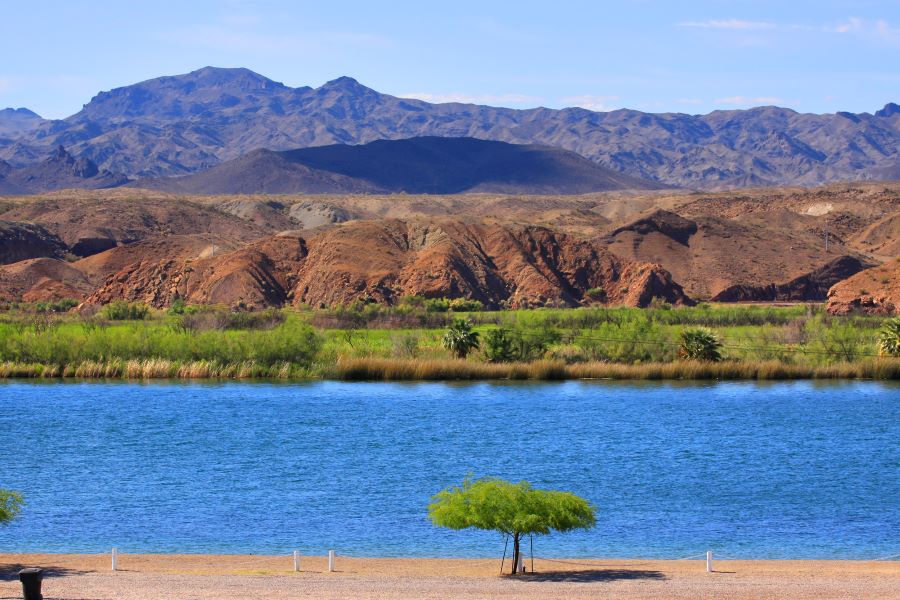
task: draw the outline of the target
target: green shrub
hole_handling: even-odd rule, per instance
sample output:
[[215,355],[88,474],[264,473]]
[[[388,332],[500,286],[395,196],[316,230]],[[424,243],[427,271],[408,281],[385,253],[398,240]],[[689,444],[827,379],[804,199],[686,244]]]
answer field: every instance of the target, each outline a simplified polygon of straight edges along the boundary
[[449,306],[449,310],[456,312],[479,312],[483,310],[484,306],[480,301],[471,299],[457,298],[450,301]]
[[139,303],[131,303],[123,301],[117,301],[106,305],[103,310],[103,313],[106,318],[113,321],[124,321],[145,320],[149,315],[150,309],[145,304]]
[[399,305],[403,306],[418,307],[422,307],[424,304],[426,299],[422,296],[416,295],[405,295],[400,298]]
[[900,357],[900,317],[895,317],[884,324],[883,328],[879,332],[877,344],[879,352],[882,356]]
[[392,355],[397,358],[413,359],[417,357],[419,353],[420,335],[413,332],[405,332],[403,333],[395,334],[391,336],[392,351]]
[[591,300],[601,302],[605,301],[607,297],[605,289],[598,287],[593,287],[595,288],[590,288],[585,292],[585,296]]
[[61,299],[56,301],[42,302],[37,302],[35,305],[35,311],[41,313],[60,313],[67,312],[78,305],[80,301],[73,299]]
[[515,360],[512,343],[508,330],[501,328],[489,330],[485,335],[484,342],[484,354],[488,361],[493,363],[508,362]]
[[470,351],[479,348],[479,334],[473,331],[471,321],[463,319],[457,319],[452,324],[442,339],[442,343],[444,347],[454,353],[456,357],[461,359],[466,357]]
[[684,359],[689,360],[709,361],[716,362],[722,360],[721,350],[722,346],[721,342],[711,330],[704,328],[695,328],[691,329],[686,329],[681,332],[681,337],[679,349],[679,356]]
[[450,309],[450,300],[443,298],[434,298],[430,299],[425,299],[423,306],[427,312],[448,312]]

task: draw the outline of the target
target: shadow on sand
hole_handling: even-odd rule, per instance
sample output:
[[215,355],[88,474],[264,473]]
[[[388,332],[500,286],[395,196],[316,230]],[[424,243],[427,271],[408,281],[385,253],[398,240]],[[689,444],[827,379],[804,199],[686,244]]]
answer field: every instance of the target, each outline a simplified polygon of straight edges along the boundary
[[60,567],[32,564],[22,564],[14,563],[12,564],[0,563],[0,581],[18,581],[19,577],[18,574],[21,569],[36,567],[42,569],[44,578],[56,577],[86,573],[85,571]]
[[619,569],[589,569],[585,570],[555,571],[547,572],[527,573],[515,576],[509,575],[523,582],[571,582],[580,583],[603,582],[611,582],[623,580],[665,580],[666,576],[662,572],[653,570]]

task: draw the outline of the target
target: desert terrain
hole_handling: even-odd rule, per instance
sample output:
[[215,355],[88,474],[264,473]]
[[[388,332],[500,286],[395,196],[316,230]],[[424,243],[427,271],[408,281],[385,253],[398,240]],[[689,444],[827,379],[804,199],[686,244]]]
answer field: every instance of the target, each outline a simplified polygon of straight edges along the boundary
[[[764,188],[715,193],[674,190],[622,191],[563,196],[525,196],[494,194],[422,195],[186,195],[139,189],[61,191],[35,196],[10,196],[0,201],[0,300],[8,302],[72,298],[82,302],[137,301],[164,308],[178,298],[190,303],[256,307],[289,305],[330,306],[360,300],[393,304],[406,295],[477,299],[492,309],[596,304],[646,306],[655,298],[677,305],[700,301],[827,302],[834,313],[873,312],[886,315],[897,311],[897,227],[900,222],[900,183],[853,183],[811,188]],[[838,285],[856,275],[866,284]]]

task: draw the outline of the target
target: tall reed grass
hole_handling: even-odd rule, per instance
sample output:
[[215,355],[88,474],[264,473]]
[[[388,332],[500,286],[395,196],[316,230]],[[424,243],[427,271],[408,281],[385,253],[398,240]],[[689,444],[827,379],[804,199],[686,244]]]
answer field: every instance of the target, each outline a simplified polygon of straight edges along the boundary
[[98,361],[88,360],[64,365],[16,362],[9,361],[0,363],[0,378],[38,378],[119,379],[134,380],[157,379],[276,379],[285,380],[310,378],[310,372],[307,367],[287,362],[283,362],[267,365],[251,361],[246,361],[235,363],[221,363],[206,360],[183,362],[157,358],[141,360],[112,359],[108,361]]
[[538,361],[527,363],[502,363],[494,364],[452,359],[434,360],[363,359],[344,359],[338,362],[336,376],[343,380],[471,380],[475,379],[546,380],[580,379],[689,380],[729,379],[734,380],[835,379],[869,379],[892,380],[900,379],[900,359],[876,359],[819,366],[787,364],[776,361],[734,361],[712,362],[686,361],[640,364],[636,365],[598,362],[580,363],[568,365],[559,361]]

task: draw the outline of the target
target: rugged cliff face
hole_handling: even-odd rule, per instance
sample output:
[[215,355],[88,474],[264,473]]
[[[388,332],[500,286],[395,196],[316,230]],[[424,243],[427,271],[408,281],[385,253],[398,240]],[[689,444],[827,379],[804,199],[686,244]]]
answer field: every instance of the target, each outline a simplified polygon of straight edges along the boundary
[[0,221],[0,264],[8,264],[28,259],[44,257],[57,258],[63,257],[67,250],[65,244],[57,237],[38,225],[20,222]]
[[191,302],[265,306],[289,303],[328,306],[360,300],[396,303],[405,295],[477,299],[490,307],[575,306],[587,301],[587,289],[603,290],[601,295],[608,303],[644,306],[656,296],[678,305],[691,302],[667,272],[655,265],[629,263],[609,254],[600,246],[540,227],[487,225],[450,221],[428,224],[392,220],[376,222],[352,222],[317,233],[306,239],[295,234],[270,237],[217,256],[186,258],[203,244],[196,241],[185,253],[143,247],[130,250],[143,258],[123,265],[114,257],[126,251],[123,247],[81,262],[115,264],[88,301],[105,302],[117,299],[139,300],[163,307],[179,297]]

